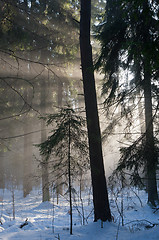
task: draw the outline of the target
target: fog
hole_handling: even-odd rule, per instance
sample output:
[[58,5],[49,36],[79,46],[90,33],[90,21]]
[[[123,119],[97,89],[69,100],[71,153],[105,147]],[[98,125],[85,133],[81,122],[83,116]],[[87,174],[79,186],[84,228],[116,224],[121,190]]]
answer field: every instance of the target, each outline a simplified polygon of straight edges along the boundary
[[[48,113],[55,113],[60,107],[65,106],[69,103],[76,110],[85,117],[85,113],[83,91],[81,76],[80,62],[79,58],[70,66],[63,64],[46,65],[28,61],[22,59],[18,59],[18,62],[7,54],[3,53],[0,60],[1,68],[0,78],[1,100],[1,113],[0,126],[1,138],[0,142],[1,146],[0,156],[1,154],[0,169],[1,173],[0,186],[2,188],[6,187],[11,188],[10,186],[27,188],[27,193],[34,187],[40,187],[41,181],[41,159],[38,148],[34,145],[41,143],[43,133],[49,134],[50,127],[46,127],[45,123],[38,118]],[[120,144],[118,143],[119,137],[116,135],[103,142],[103,152],[106,171],[106,175],[109,175],[114,168],[119,158],[119,150]],[[107,121],[101,104],[102,100],[100,96],[101,82],[100,76],[96,74],[98,102],[99,102],[99,112],[102,132],[107,125],[108,121]]]
[[[69,104],[81,115],[85,116],[85,112],[83,91],[79,51],[79,4],[76,0],[71,6],[60,5],[61,1],[48,1],[48,6],[42,1],[26,1],[21,1],[11,5],[12,11],[9,16],[13,20],[12,25],[5,18],[8,5],[1,9],[5,21],[5,25],[2,24],[2,38],[0,44],[0,107],[1,111],[0,124],[0,188],[23,187],[24,192],[24,196],[30,192],[33,187],[39,188],[41,184],[42,174],[41,156],[38,149],[35,145],[45,140],[51,129],[45,125],[44,121],[38,119],[48,113],[56,113],[60,108]],[[119,117],[122,111],[120,106],[115,110],[111,108],[112,114],[108,116],[102,104],[104,100],[101,95],[102,80],[103,76],[96,73],[95,77],[96,81],[99,112],[102,135],[106,131],[107,138],[105,137],[103,143],[103,152],[106,175],[108,177],[116,165],[120,156],[119,152],[119,148],[125,144],[124,135],[126,122],[117,122],[114,126],[110,127],[113,122],[114,114]],[[102,10],[97,5],[92,9],[93,17],[93,21],[97,21],[96,12]],[[136,130],[132,124],[130,132],[140,133],[140,126]],[[98,44],[92,40],[93,47],[96,53],[99,48]],[[105,7],[105,1],[100,1],[103,7]],[[127,144],[133,139],[126,139]],[[68,11],[69,6],[73,14]],[[50,173],[50,181],[52,181],[52,177]],[[75,17],[76,21],[71,17]],[[2,6],[5,4],[1,2]]]

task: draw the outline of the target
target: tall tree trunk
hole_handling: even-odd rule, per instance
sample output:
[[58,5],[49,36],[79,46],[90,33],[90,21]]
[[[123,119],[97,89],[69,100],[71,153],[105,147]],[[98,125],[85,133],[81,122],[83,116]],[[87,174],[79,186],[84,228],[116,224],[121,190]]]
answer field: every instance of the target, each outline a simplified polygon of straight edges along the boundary
[[68,170],[69,186],[69,195],[70,211],[70,234],[72,234],[72,191],[71,176],[71,135],[70,128],[70,124],[69,122],[69,126],[68,141]]
[[23,129],[24,129],[24,159],[23,172],[23,196],[25,197],[31,192],[32,188],[32,178],[31,180],[32,174],[32,145],[30,141],[31,141],[31,136],[27,135],[25,135],[26,134],[30,131],[30,127],[28,119],[28,117],[26,116]]
[[[42,161],[41,165],[42,171],[42,200],[43,202],[51,200],[50,199],[49,188],[49,184],[48,167],[48,158],[46,156],[42,156]],[[42,79],[41,80],[41,106],[41,114],[44,115],[46,114],[46,83],[46,79],[44,78]],[[41,119],[41,142],[47,141],[45,140],[47,139],[46,128],[45,123],[43,119]]]
[[145,120],[146,136],[145,153],[145,157],[147,168],[147,175],[148,181],[147,179],[148,202],[155,206],[155,202],[158,201],[157,187],[156,176],[157,159],[157,155],[155,150],[154,141],[153,123],[152,108],[152,104],[151,85],[151,79],[150,70],[149,66],[145,63],[144,70],[144,93],[145,113]]
[[[155,150],[154,138],[153,123],[153,119],[152,100],[152,96],[151,91],[152,93],[151,80],[151,64],[150,62],[148,53],[145,53],[145,55],[143,58],[144,78],[143,84],[144,94],[145,114],[145,123],[146,137],[145,152],[145,156],[147,171],[147,176],[148,180],[147,182],[148,198],[148,202],[155,206],[155,202],[158,201],[157,187],[156,176],[157,158],[157,154]],[[143,30],[144,34],[143,37],[144,43],[149,45],[150,44],[147,44],[151,42],[151,37],[149,31],[151,23],[148,18],[146,18],[144,23]],[[144,12],[146,17],[149,10],[149,1],[147,0],[143,2],[143,14]]]
[[[57,81],[57,106],[61,108],[62,107],[62,103],[63,89],[63,85],[62,80],[58,78]],[[56,182],[56,186],[57,202],[58,205],[59,201],[59,196],[63,194],[63,190],[62,187],[63,187],[61,183],[62,181],[62,176],[59,178],[57,178]],[[59,176],[60,174],[60,169],[57,169],[57,176],[59,171]]]
[[104,168],[103,159],[100,128],[97,105],[97,101],[94,76],[92,56],[92,48],[90,42],[90,30],[91,8],[91,0],[81,0],[81,9],[80,30],[80,41],[81,59],[83,82],[84,92],[86,112],[87,124],[89,144],[90,164],[91,168],[91,172],[93,192],[94,214],[94,221],[101,219],[102,221],[111,220],[111,214],[109,204],[107,188]]

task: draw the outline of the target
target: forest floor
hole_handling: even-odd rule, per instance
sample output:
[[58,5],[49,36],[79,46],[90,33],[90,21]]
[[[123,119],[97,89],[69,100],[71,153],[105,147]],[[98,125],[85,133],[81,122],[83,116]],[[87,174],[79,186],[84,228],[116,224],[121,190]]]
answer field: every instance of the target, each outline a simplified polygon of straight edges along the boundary
[[19,190],[10,191],[6,189],[4,190],[0,189],[0,239],[7,240],[51,240],[55,239],[64,240],[119,240],[159,240],[159,209],[153,209],[146,204],[147,196],[144,191],[140,191],[127,189],[122,193],[117,190],[110,194],[110,202],[112,214],[115,220],[111,223],[107,222],[103,223],[103,228],[101,228],[101,222],[99,221],[95,223],[93,221],[93,210],[92,201],[89,194],[83,193],[82,201],[76,194],[76,201],[74,201],[73,214],[73,235],[69,235],[69,203],[67,199],[67,194],[60,196],[58,204],[57,203],[56,194],[53,193],[50,202],[41,203],[41,192],[35,189],[25,198],[23,198],[23,192]]

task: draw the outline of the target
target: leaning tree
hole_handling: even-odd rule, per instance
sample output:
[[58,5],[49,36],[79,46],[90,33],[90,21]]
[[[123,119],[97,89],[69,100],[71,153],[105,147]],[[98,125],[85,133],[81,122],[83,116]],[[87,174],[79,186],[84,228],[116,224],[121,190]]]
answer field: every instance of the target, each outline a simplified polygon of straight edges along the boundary
[[81,7],[80,30],[80,41],[81,63],[82,69],[83,83],[85,103],[87,123],[89,146],[90,162],[92,182],[93,192],[94,214],[94,220],[96,221],[100,218],[102,221],[111,220],[111,214],[109,204],[107,188],[104,168],[103,159],[100,128],[97,105],[97,99],[96,94],[94,73],[93,69],[92,52],[92,48],[90,42],[90,32],[91,10],[91,0],[81,0]]

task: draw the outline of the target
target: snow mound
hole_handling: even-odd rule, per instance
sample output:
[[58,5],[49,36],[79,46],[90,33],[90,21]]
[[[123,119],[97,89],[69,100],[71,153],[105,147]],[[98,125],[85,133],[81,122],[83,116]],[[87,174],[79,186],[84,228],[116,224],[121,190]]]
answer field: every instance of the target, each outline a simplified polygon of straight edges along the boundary
[[40,203],[37,207],[33,208],[33,210],[46,210],[44,209],[48,210],[46,209],[52,209],[53,208],[53,204],[47,201],[45,202]]

